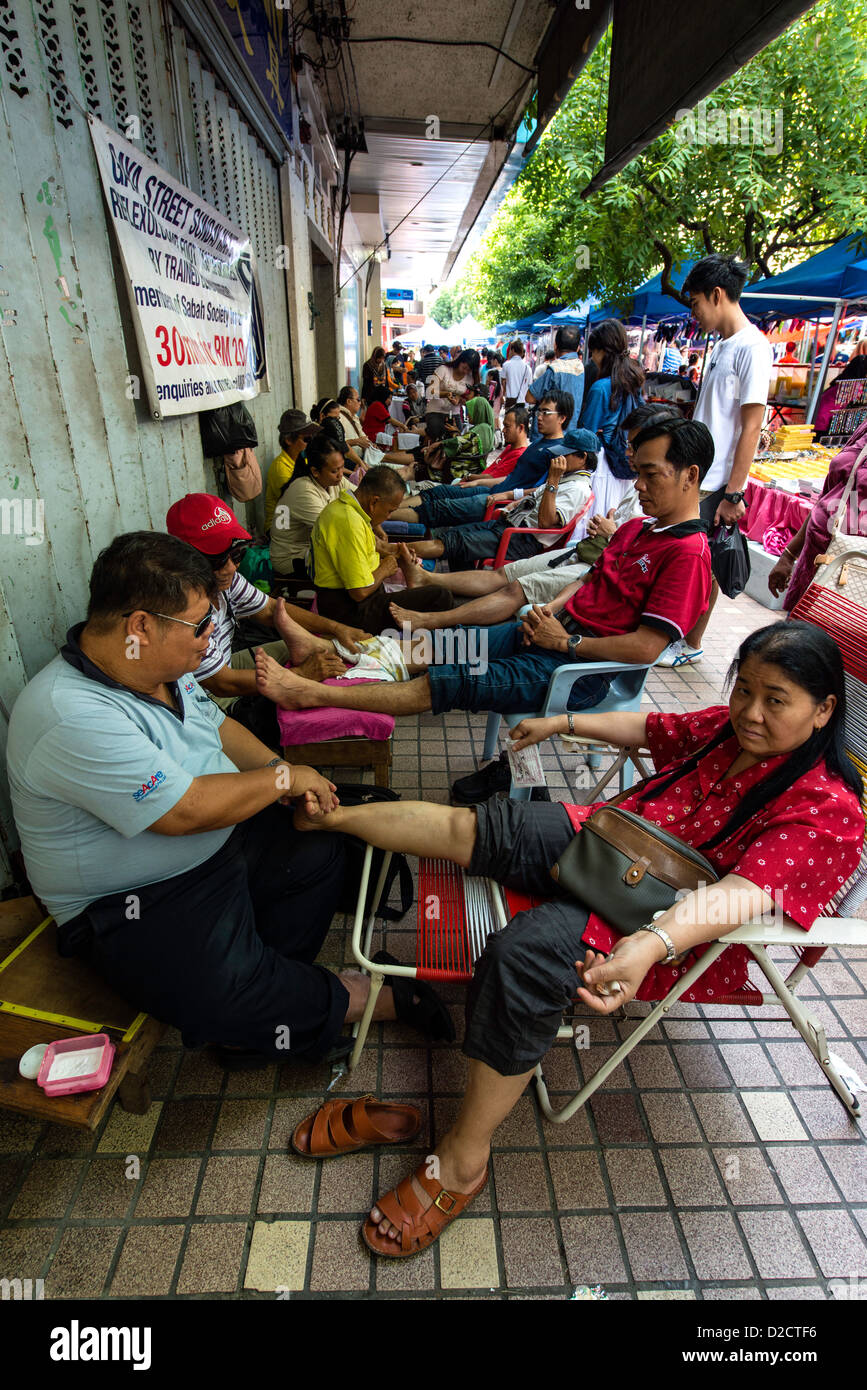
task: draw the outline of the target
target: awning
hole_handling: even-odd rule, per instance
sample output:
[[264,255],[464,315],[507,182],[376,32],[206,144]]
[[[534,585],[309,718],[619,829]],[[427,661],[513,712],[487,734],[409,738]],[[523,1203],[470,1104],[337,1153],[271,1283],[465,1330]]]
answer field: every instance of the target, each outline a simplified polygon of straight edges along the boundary
[[[612,304],[602,305],[592,311],[590,317],[593,324],[608,318],[617,318],[626,323],[641,324],[645,319],[649,322],[657,322],[663,319],[691,317],[690,310],[678,300],[661,292],[662,272],[659,272],[639,287],[630,299],[621,307]],[[692,260],[686,260],[672,267],[670,278],[675,287],[679,289],[696,262]]]
[[663,6],[648,0],[614,0],[612,45],[604,164],[581,195],[587,197],[626,165],[676,119],[679,112],[689,110],[745,64],[811,6],[812,0],[728,0],[723,4],[696,5],[693,0],[668,0]]
[[753,317],[765,316],[811,318],[830,315],[839,303],[867,302],[867,233],[857,232],[783,272],[755,283],[745,290],[742,297],[744,310]]

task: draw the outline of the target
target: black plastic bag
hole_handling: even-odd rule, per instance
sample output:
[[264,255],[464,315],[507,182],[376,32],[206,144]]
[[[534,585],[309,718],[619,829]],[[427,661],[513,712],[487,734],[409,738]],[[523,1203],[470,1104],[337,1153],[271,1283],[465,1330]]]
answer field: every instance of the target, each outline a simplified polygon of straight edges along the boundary
[[746,539],[736,524],[730,528],[721,524],[711,539],[710,546],[712,572],[723,594],[730,598],[735,598],[745,589],[750,577],[751,565]]
[[[384,888],[381,907],[378,914],[383,920],[400,921],[414,903],[415,889],[409,863],[403,854],[394,851]],[[343,837],[345,856],[342,894],[337,905],[337,911],[355,915],[358,894],[367,844],[354,836],[347,835]],[[400,793],[388,788],[381,788],[367,784],[338,782],[336,786],[341,805],[348,806],[400,800]],[[374,893],[384,858],[384,851],[375,848],[373,855],[365,911],[370,912]],[[396,884],[399,894],[399,906],[388,905],[388,901]]]
[[229,406],[219,407],[199,414],[203,453],[206,458],[218,458],[246,448],[254,449],[259,445],[255,424],[249,411],[242,401]]

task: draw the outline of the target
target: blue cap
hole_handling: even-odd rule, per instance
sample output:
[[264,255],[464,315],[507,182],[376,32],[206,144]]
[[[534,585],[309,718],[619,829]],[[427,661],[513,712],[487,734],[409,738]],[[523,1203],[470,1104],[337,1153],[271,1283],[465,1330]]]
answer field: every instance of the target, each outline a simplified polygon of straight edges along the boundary
[[600,439],[597,435],[586,429],[568,430],[560,440],[546,441],[548,457],[557,457],[574,454],[598,453],[602,446]]

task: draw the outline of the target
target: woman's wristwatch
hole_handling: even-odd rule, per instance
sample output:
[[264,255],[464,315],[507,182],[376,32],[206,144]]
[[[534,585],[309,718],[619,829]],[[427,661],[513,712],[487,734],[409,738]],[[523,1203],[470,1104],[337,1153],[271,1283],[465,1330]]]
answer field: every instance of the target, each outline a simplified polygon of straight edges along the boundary
[[665,944],[667,955],[658,963],[663,964],[670,963],[676,959],[679,953],[672,940],[666,931],[655,924],[651,923],[638,928],[639,931],[646,931],[654,934]]

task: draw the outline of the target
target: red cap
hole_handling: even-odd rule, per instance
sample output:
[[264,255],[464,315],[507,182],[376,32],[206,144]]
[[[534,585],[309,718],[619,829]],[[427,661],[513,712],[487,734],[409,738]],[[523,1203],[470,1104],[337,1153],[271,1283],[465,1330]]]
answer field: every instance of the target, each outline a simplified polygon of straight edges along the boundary
[[234,514],[217,496],[201,493],[188,494],[170,507],[166,515],[166,529],[172,535],[188,543],[204,554],[217,555],[228,550],[234,540],[250,540],[251,536],[240,524]]

